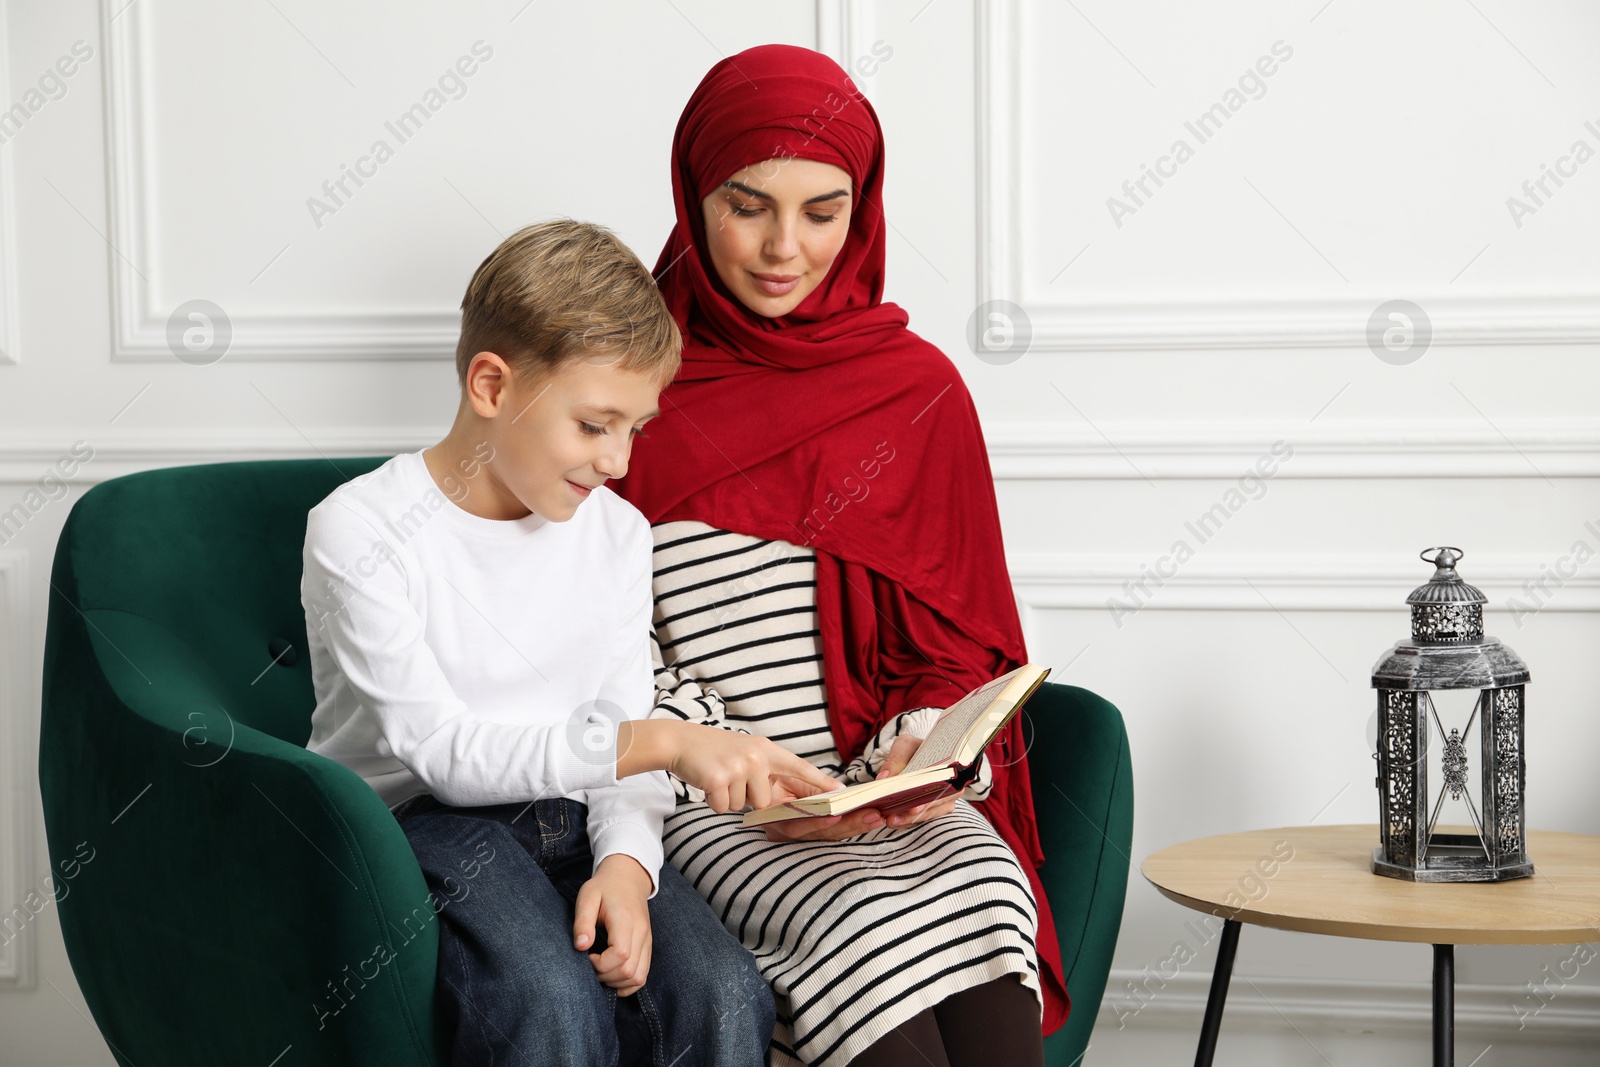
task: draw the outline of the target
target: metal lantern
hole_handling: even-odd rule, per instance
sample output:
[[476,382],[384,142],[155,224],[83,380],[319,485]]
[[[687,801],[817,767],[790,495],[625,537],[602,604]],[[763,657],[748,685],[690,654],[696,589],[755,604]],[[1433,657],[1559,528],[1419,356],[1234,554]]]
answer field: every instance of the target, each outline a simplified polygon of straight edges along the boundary
[[[1484,593],[1464,582],[1454,567],[1464,554],[1459,548],[1439,547],[1423,550],[1421,558],[1437,567],[1431,579],[1411,593],[1411,639],[1397,642],[1375,665],[1371,684],[1377,691],[1377,788],[1379,793],[1381,846],[1373,850],[1375,874],[1421,882],[1498,881],[1530,876],[1535,871],[1526,851],[1524,734],[1525,688],[1531,674],[1516,653],[1483,632]],[[1477,700],[1465,724],[1443,722],[1429,691],[1478,690]],[[1477,834],[1434,832],[1446,794],[1465,803]],[[1443,780],[1433,801],[1428,782],[1430,722],[1442,747],[1439,765]],[[1476,719],[1480,743],[1470,756],[1466,740]],[[1480,764],[1475,791],[1470,771],[1474,759]]]

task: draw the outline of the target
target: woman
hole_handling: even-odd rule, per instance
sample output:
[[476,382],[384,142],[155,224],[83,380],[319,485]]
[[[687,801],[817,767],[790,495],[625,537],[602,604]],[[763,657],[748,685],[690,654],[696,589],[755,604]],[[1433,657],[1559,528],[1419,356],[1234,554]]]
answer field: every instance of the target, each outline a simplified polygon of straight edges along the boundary
[[[900,770],[947,704],[1027,659],[1006,569],[991,476],[974,408],[957,370],[939,350],[910,332],[901,308],[883,301],[885,235],[881,130],[873,109],[834,62],[807,49],[776,45],[753,48],[714,65],[688,103],[675,134],[672,169],[677,221],[655,273],[686,338],[682,369],[619,489],[654,525],[658,714],[766,735],[849,783]],[[1041,1032],[1059,1027],[1069,1008],[1052,923],[1034,869],[1040,856],[1019,721],[1013,720],[964,794],[884,821],[874,812],[744,829],[736,812],[714,813],[697,790],[675,781],[680,801],[663,834],[667,856],[754,954],[779,1003],[772,1059],[828,1066],[918,1062],[1008,1064],[1042,1063]]]

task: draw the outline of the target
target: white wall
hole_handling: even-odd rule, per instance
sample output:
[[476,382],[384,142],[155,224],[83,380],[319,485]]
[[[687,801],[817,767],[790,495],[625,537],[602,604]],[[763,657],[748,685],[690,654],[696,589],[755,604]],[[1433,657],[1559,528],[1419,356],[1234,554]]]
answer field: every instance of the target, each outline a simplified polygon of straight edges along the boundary
[[[1467,549],[1462,572],[1490,595],[1489,628],[1530,662],[1530,824],[1600,833],[1598,624],[1600,326],[1600,102],[1595,5],[1324,0],[1057,4],[958,0],[719,5],[707,1],[425,5],[73,0],[4,6],[4,106],[22,103],[27,121],[0,127],[0,512],[24,502],[31,518],[0,550],[0,710],[9,729],[0,815],[0,904],[7,912],[49,873],[34,773],[43,619],[51,551],[71,501],[91,482],[137,469],[227,458],[367,454],[420,447],[444,433],[454,408],[453,313],[471,270],[504,234],[539,218],[565,214],[611,224],[652,265],[671,221],[668,150],[678,111],[709,64],[764,40],[819,46],[857,71],[886,124],[890,294],[963,369],[986,423],[1012,567],[1034,657],[1122,707],[1132,735],[1138,795],[1133,861],[1173,842],[1240,828],[1372,821],[1369,669],[1408,628],[1403,597],[1431,571],[1415,553],[1442,542]],[[1220,1051],[1230,1063],[1418,1062],[1426,1055],[1427,949],[1246,930]],[[1458,952],[1462,1063],[1593,1062],[1600,992],[1591,966],[1519,1030],[1524,985],[1571,954],[1563,947]],[[1210,949],[1135,1015],[1117,987],[1165,958],[1190,917],[1133,874],[1109,1002],[1088,1060],[1109,1065],[1189,1058],[1213,955]],[[106,1064],[47,908],[0,955],[0,1063]],[[234,336],[221,361],[175,359],[166,341],[168,315],[191,299],[222,307]],[[1433,341],[1411,362],[1385,362],[1366,344],[1368,316],[1397,298],[1422,307]],[[1027,351],[973,353],[968,323],[988,299],[1020,304],[1033,328]],[[481,40],[475,69],[404,144],[386,128]],[[315,219],[306,202],[383,138],[394,153],[331,211]],[[66,490],[28,495],[79,441],[93,450]],[[1106,605],[1148,567],[1170,574],[1119,615]],[[74,45],[90,56],[47,94],[27,95]],[[1204,544],[1184,524],[1220,502],[1230,517]],[[1229,489],[1280,441],[1272,478]],[[1522,189],[1548,166],[1570,174],[1533,201]],[[1227,116],[1203,141],[1185,126],[1219,103]],[[1146,165],[1168,175],[1130,196]],[[1193,156],[1162,164],[1181,137]],[[1560,572],[1535,599],[1521,587]]]

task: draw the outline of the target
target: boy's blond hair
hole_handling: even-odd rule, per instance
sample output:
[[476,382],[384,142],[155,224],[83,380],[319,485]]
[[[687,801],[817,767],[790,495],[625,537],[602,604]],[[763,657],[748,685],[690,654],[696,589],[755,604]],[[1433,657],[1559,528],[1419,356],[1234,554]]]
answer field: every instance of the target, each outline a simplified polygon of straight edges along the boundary
[[487,350],[503,358],[519,380],[542,380],[576,359],[609,355],[620,370],[654,375],[663,387],[678,373],[683,339],[648,269],[607,227],[565,218],[526,226],[502,242],[476,269],[462,302],[462,326],[456,354],[457,377],[463,386],[473,356]]

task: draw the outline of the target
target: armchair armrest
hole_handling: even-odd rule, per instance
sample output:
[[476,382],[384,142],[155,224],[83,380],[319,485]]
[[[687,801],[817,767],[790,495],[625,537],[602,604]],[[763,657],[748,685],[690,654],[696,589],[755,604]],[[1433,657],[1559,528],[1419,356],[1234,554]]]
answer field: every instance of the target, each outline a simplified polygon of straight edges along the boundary
[[228,713],[227,686],[185,642],[146,618],[118,610],[79,610],[56,588],[51,597],[39,770],[51,860],[72,856],[81,842],[94,851],[59,899],[64,940],[82,989],[99,1026],[123,1061],[138,1063],[272,1063],[291,1046],[297,1064],[431,1064],[447,1062],[433,996],[438,941],[435,904],[404,834],[377,794],[345,766],[241,723]]
[[1086,688],[1046,682],[1025,708],[1025,736],[1031,735],[1028,761],[1042,850],[1046,858],[1038,873],[1051,903],[1072,1005],[1066,1025],[1046,1039],[1046,1060],[1053,1067],[1077,1063],[1087,1047],[1105,989],[1121,921],[1131,860],[1133,816],[1133,777],[1126,730],[1118,708]]

